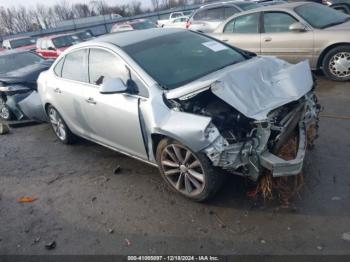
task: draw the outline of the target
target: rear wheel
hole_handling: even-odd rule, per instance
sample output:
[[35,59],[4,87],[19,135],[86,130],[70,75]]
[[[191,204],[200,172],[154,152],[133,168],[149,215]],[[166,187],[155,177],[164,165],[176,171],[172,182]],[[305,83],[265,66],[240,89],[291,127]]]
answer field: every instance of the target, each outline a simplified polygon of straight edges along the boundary
[[346,81],[350,80],[350,46],[339,46],[330,50],[325,56],[323,60],[323,71],[326,77],[332,80],[339,81]]
[[208,158],[203,153],[195,153],[187,147],[176,141],[168,139],[163,139],[159,144],[157,150],[157,160],[162,177],[170,187],[173,190],[192,200],[200,202],[212,198],[221,187],[224,175],[217,172],[212,166]]
[[10,110],[6,104],[5,100],[1,97],[0,98],[0,118],[4,120],[8,121],[12,119],[12,114]]
[[65,144],[72,144],[75,140],[76,136],[71,132],[63,119],[56,109],[52,106],[51,105],[47,107],[47,112],[53,130],[55,134],[60,141]]

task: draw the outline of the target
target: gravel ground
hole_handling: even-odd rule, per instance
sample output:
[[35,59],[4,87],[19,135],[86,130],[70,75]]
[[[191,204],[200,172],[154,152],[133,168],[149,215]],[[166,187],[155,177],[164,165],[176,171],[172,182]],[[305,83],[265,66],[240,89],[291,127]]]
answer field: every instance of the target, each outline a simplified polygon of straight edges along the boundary
[[[320,137],[316,143],[316,148],[309,153],[305,169],[305,186],[299,199],[293,202],[294,208],[283,209],[276,203],[257,204],[247,198],[246,183],[242,178],[231,176],[215,200],[205,204],[194,203],[168,190],[162,181],[157,169],[102,147],[83,140],[72,146],[66,146],[59,143],[48,125],[36,125],[13,129],[10,135],[0,136],[0,254],[278,254],[350,254],[350,239],[346,240],[350,229],[350,120],[322,117],[320,124]],[[334,83],[319,77],[318,95],[327,115],[350,116],[350,83]],[[36,197],[36,202],[23,204],[16,201],[21,197]],[[56,241],[56,247],[50,251],[46,249],[45,244]],[[114,174],[114,168],[121,167],[120,173]]]

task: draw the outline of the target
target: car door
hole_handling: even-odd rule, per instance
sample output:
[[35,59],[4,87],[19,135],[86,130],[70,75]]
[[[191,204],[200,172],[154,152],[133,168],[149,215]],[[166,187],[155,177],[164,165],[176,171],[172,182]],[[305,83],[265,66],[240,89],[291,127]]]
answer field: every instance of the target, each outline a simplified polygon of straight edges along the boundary
[[89,130],[92,138],[99,142],[143,159],[148,159],[143,140],[139,116],[139,98],[141,97],[125,93],[121,94],[101,94],[98,87],[111,78],[121,78],[126,83],[130,77],[126,65],[120,57],[113,53],[107,50],[98,48],[91,48],[89,58],[89,69],[90,87],[84,90],[84,112],[89,125]]
[[48,81],[47,85],[50,93],[53,97],[54,105],[72,131],[83,136],[86,136],[87,121],[83,113],[83,106],[86,104],[83,96],[83,91],[88,84],[88,49],[81,49],[68,54],[57,63],[54,69],[56,76],[56,81]]
[[295,17],[288,13],[284,12],[264,12],[263,17],[263,32],[261,36],[261,55],[269,55],[276,56],[291,63],[296,63],[308,59],[311,61],[313,57],[314,41],[314,35],[311,29],[304,32],[297,32],[289,30],[290,25],[299,21]]
[[261,50],[260,47],[260,15],[262,15],[258,12],[256,13],[248,14],[236,17],[229,21],[225,26],[222,34],[216,34],[215,37],[222,41],[226,42],[231,45],[259,54]]

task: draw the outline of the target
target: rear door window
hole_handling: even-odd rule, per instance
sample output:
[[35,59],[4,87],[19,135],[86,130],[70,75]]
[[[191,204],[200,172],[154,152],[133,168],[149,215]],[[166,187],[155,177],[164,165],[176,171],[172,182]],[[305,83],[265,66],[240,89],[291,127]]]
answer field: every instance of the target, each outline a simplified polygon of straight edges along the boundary
[[87,49],[82,49],[84,50],[75,51],[66,55],[65,60],[62,71],[62,78],[82,82],[88,82],[88,72],[87,53]]
[[286,13],[280,12],[265,12],[264,15],[264,28],[266,33],[267,33],[290,32],[289,27],[294,23],[298,22],[297,20],[290,15]]
[[240,16],[232,20],[228,23],[227,24],[224,30],[225,33],[241,33],[245,34],[252,33],[259,33],[259,25],[260,13],[253,13],[255,14],[243,15],[245,16]]
[[62,71],[65,58],[63,57],[56,65],[54,68],[54,71],[57,76],[61,77],[62,75]]

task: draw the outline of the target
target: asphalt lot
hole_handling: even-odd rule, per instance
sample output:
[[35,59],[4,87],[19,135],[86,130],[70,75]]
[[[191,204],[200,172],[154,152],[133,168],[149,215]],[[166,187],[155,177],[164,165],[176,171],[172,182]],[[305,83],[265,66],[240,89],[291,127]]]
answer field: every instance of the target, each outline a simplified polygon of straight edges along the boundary
[[[309,153],[305,169],[305,185],[300,198],[293,202],[294,208],[283,209],[276,203],[257,204],[246,196],[245,180],[231,176],[218,196],[207,204],[194,203],[168,190],[165,186],[156,168],[83,140],[72,146],[66,146],[59,143],[48,125],[38,125],[12,129],[11,134],[0,136],[0,254],[277,254],[350,254],[350,241],[344,240],[342,234],[350,231],[350,120],[322,116],[320,124],[320,137],[316,143],[316,148]],[[319,78],[318,94],[326,115],[337,116],[350,116],[350,83],[336,83]],[[19,197],[36,197],[37,201],[30,203],[17,203]],[[45,249],[45,244],[56,241],[57,247],[51,250]],[[119,164],[122,170],[114,175],[114,170]]]

